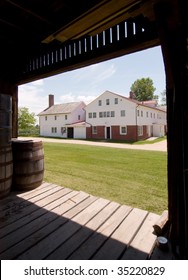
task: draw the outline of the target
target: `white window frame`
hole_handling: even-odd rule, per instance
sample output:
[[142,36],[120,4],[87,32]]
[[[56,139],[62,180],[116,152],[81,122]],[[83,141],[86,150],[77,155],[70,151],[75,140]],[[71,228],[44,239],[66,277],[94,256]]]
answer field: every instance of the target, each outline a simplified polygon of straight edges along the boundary
[[57,133],[57,127],[51,127],[51,133]]
[[111,117],[115,117],[115,111],[111,111]]
[[137,130],[138,136],[143,136],[143,126],[137,126]]
[[92,126],[92,134],[97,134],[97,126]]
[[126,111],[125,110],[121,110],[120,112],[120,116],[123,117],[127,116],[126,115]]
[[110,111],[107,111],[106,116],[109,117],[110,117],[111,113]]
[[103,118],[103,112],[99,112],[99,118]]
[[[127,126],[120,126],[120,135],[127,135]],[[125,127],[125,131],[123,133],[122,129],[124,129]]]

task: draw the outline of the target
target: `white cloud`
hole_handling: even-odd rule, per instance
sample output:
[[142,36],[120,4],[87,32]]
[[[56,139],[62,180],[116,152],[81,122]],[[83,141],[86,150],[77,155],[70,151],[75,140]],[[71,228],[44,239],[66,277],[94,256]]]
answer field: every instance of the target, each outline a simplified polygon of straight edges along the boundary
[[110,64],[108,68],[107,66],[107,68],[103,66],[104,67],[99,67],[102,69],[98,69],[96,74],[95,75],[93,80],[93,84],[100,83],[110,78],[116,73],[116,69],[114,64]]
[[43,91],[44,93],[43,86],[43,80],[39,80],[31,83],[19,86],[18,95],[18,106],[21,107],[27,107],[29,110],[29,112],[33,112],[36,114],[37,114],[43,110],[48,106],[48,97],[46,96],[42,96]]
[[75,80],[79,82],[84,81],[91,81],[91,83],[97,85],[101,83],[106,80],[110,79],[116,72],[116,68],[114,63],[104,62],[105,63],[100,63],[93,65],[87,67],[79,70],[79,71],[76,72],[75,76]]
[[63,95],[61,95],[59,99],[61,100],[59,101],[63,103],[76,102],[82,101],[85,102],[87,104],[94,100],[97,97],[94,95],[78,95],[72,94],[70,91],[70,93]]

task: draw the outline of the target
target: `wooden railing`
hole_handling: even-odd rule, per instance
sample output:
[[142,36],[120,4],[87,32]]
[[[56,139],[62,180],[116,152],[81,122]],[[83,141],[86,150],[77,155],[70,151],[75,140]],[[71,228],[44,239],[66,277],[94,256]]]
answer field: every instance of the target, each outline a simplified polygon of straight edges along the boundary
[[41,48],[41,53],[36,55],[29,59],[28,63],[24,65],[22,73],[19,79],[21,81],[29,79],[33,79],[33,76],[40,78],[74,69],[87,65],[109,59],[146,48],[154,46],[159,44],[156,29],[153,23],[142,16],[137,17],[137,18],[124,21],[100,33],[93,36],[88,35],[76,40],[72,40],[62,43],[56,41],[49,45],[43,44]]

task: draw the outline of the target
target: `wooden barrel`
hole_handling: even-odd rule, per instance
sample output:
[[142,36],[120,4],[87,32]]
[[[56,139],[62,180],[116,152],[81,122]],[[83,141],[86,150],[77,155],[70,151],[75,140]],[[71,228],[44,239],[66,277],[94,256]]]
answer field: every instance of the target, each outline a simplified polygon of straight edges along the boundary
[[12,153],[12,149],[11,145],[9,145],[5,147],[0,147],[0,198],[2,198],[8,195],[11,189],[12,184],[13,166]]
[[2,94],[0,94],[0,147],[5,147],[10,144],[11,144],[12,132],[12,97],[8,95]]
[[44,154],[43,145],[42,141],[34,140],[28,140],[24,141],[15,139],[12,139],[13,162],[13,188],[24,191],[33,189],[41,185],[44,175]]

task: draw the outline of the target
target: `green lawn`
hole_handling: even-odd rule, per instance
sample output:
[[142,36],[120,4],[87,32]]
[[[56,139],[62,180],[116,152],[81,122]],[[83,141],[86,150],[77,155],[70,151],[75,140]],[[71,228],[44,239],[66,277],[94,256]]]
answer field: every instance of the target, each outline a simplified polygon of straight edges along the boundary
[[167,208],[167,153],[163,152],[159,152],[121,149],[105,147],[96,147],[85,145],[77,145],[53,143],[44,143],[45,159],[45,174],[44,179],[45,181],[68,187],[75,190],[81,190],[94,195],[116,201],[122,204],[130,205],[136,207],[160,214]]

